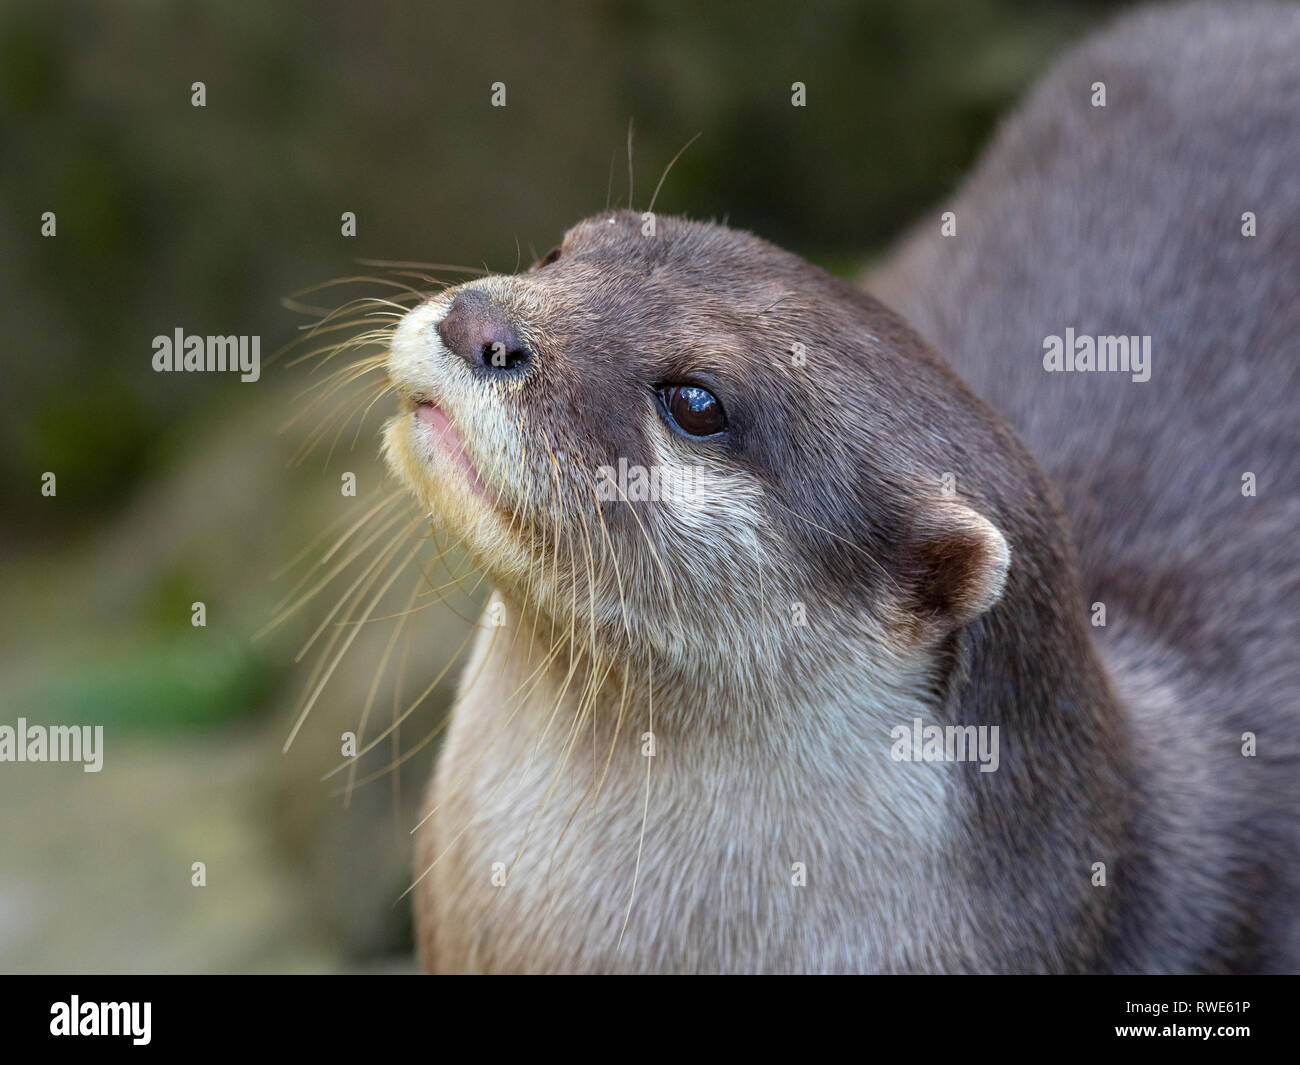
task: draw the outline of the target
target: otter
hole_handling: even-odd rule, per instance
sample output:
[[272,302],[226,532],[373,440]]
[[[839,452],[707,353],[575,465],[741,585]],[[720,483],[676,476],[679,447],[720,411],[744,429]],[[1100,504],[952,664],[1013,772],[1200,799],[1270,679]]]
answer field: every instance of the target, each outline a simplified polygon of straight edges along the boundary
[[[530,271],[451,285],[404,314],[387,359],[400,407],[383,430],[387,464],[441,526],[455,533],[496,587],[479,624],[417,837],[414,888],[420,953],[439,972],[1236,972],[1300,968],[1300,717],[1297,712],[1295,397],[1300,294],[1300,14],[1295,7],[1198,5],[1133,15],[1067,57],[1008,122],[950,205],[956,228],[924,224],[859,288],[743,231],[620,209],[580,222]],[[1044,345],[1065,334],[1147,338],[1150,374],[1048,371]]]

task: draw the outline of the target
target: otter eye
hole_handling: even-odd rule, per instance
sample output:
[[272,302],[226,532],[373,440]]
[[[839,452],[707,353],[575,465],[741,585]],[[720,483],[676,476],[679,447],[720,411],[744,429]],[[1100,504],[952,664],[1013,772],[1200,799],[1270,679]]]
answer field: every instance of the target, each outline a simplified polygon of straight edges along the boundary
[[538,264],[539,269],[553,263],[559,259],[561,255],[561,247],[556,247],[546,254],[546,255]]
[[721,403],[712,393],[700,387],[691,385],[666,385],[659,388],[658,393],[663,409],[670,421],[687,434],[701,437],[716,434],[726,428],[727,420]]

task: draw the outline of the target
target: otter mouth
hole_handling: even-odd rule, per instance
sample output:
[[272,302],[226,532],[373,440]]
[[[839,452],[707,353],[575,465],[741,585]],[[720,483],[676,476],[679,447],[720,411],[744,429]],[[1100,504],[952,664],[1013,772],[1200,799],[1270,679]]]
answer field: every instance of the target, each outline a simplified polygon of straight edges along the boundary
[[423,401],[416,404],[412,415],[418,436],[430,451],[432,457],[439,457],[445,465],[461,473],[471,491],[484,500],[488,500],[488,491],[467,453],[460,436],[443,410],[431,401]]

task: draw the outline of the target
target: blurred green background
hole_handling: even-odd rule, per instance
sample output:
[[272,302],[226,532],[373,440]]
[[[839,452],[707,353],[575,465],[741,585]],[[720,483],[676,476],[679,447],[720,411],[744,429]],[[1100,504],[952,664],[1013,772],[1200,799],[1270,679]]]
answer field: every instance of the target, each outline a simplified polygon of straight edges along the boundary
[[[632,202],[643,208],[671,156],[699,132],[666,181],[656,208],[745,226],[835,271],[854,272],[955,186],[1007,108],[1060,51],[1118,5],[1020,0],[695,4],[390,3],[8,2],[0,10],[0,290],[5,351],[0,399],[0,725],[28,720],[105,726],[105,768],[0,763],[0,968],[6,971],[410,970],[409,907],[396,901],[411,879],[409,833],[437,745],[427,741],[450,697],[453,674],[362,764],[350,803],[338,796],[339,733],[356,727],[395,622],[365,625],[288,754],[280,753],[311,670],[293,656],[344,589],[334,588],[267,636],[253,639],[329,540],[289,566],[324,530],[354,521],[384,489],[375,443],[381,408],[296,465],[322,414],[283,428],[316,380],[308,366],[264,361],[305,323],[281,299],[330,279],[373,271],[357,259],[436,261],[508,271],[550,248],[573,221],[628,198],[627,125],[634,121]],[[483,588],[462,580],[448,607],[420,611],[400,638],[406,670],[385,669],[369,735],[426,687],[461,640]],[[151,339],[180,327],[191,333],[260,335],[264,368],[256,385],[222,375],[153,373]],[[320,307],[343,301],[343,288],[301,297]],[[790,107],[791,82],[807,83],[808,107]],[[507,107],[489,106],[492,82],[507,83]],[[191,862],[206,862],[207,887],[191,887]],[[340,494],[342,473],[357,473],[358,498]],[[191,107],[192,82],[206,83],[207,107]],[[207,627],[191,626],[192,602],[206,603]],[[342,212],[357,213],[356,237],[340,234]],[[57,213],[57,236],[40,235],[44,211]],[[57,474],[57,496],[39,491],[46,470]]]

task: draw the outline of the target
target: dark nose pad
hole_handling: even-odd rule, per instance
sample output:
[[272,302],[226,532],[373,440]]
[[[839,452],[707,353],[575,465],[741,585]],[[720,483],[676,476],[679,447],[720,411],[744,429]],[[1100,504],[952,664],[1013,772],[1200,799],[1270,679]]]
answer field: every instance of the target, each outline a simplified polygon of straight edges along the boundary
[[457,293],[446,316],[437,326],[437,330],[447,347],[474,368],[489,370],[509,370],[526,364],[530,357],[528,350],[504,314],[485,293],[471,289]]

